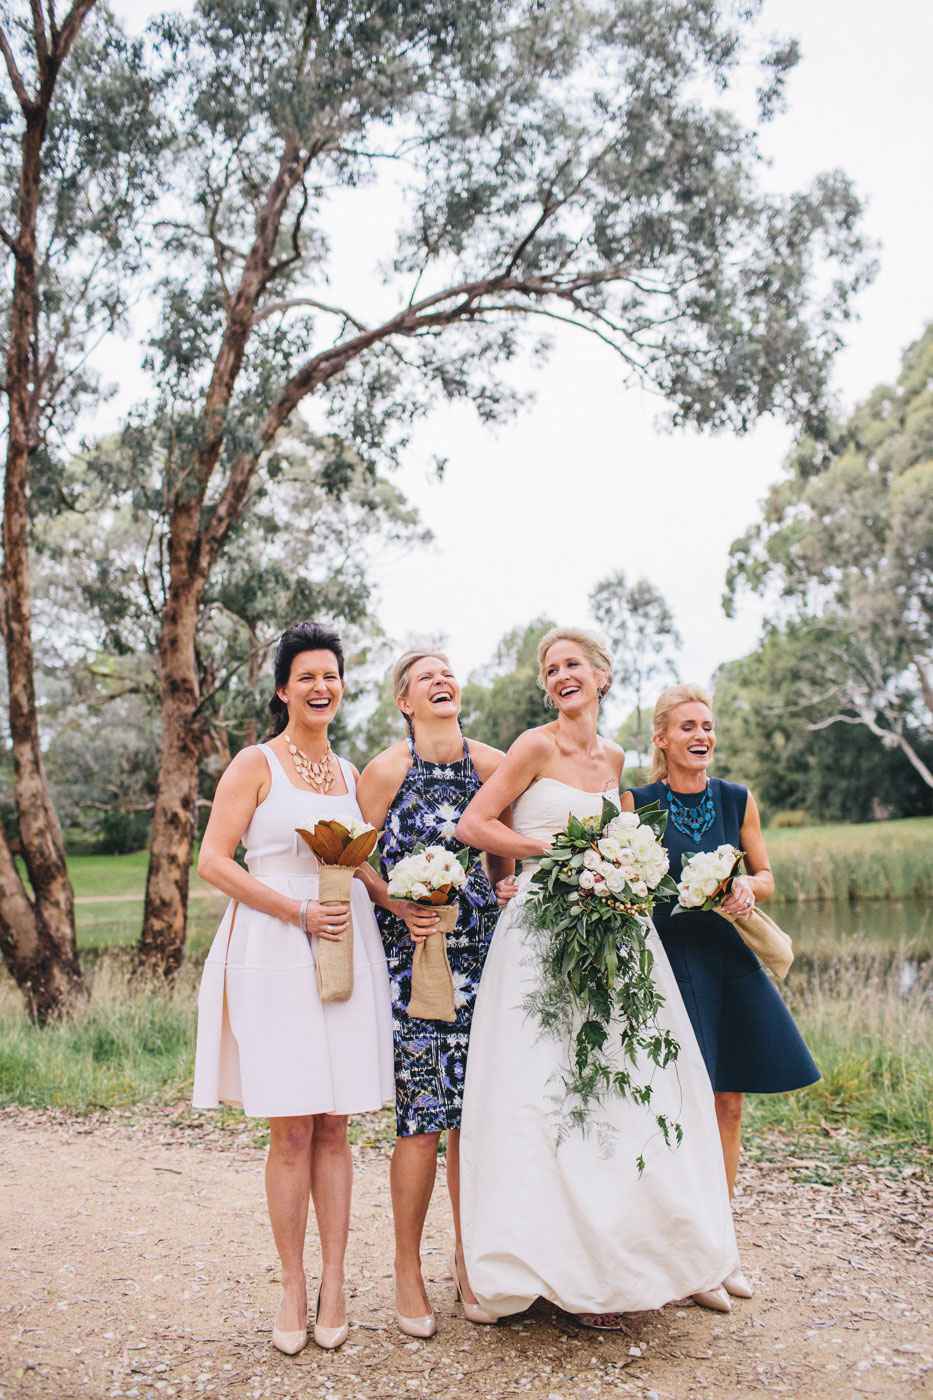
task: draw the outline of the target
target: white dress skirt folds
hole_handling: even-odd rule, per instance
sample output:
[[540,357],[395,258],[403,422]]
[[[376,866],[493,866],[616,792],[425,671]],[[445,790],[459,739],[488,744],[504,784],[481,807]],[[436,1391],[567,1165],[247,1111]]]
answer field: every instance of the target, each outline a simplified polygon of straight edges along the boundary
[[[466,1077],[460,1150],[463,1236],[469,1280],[482,1306],[497,1317],[518,1313],[540,1296],[573,1314],[643,1311],[718,1285],[739,1263],[709,1076],[658,934],[649,934],[656,982],[666,1001],[657,1020],[675,1034],[681,1049],[676,1065],[662,1071],[641,1060],[636,1067],[639,1082],[652,1081],[655,1090],[651,1108],[614,1096],[592,1112],[609,1135],[572,1130],[558,1146],[554,1099],[567,1058],[564,1040],[543,1034],[522,1006],[537,982],[537,961],[522,923],[522,905],[532,871],[525,869],[519,881],[519,893],[500,916],[485,966],[476,1003]],[[512,825],[521,833],[544,841],[564,828],[571,813],[581,818],[600,813],[603,797],[547,778],[538,780],[514,803]],[[654,1113],[663,1112],[683,1125],[682,1146],[668,1150],[656,1128]],[[648,1161],[640,1177],[634,1161],[641,1152]]]
[[[193,1103],[195,1108],[213,1108],[222,1103],[241,1105],[248,1116],[265,1117],[360,1113],[380,1108],[394,1097],[393,1051],[390,988],[382,943],[366,887],[356,878],[352,891],[354,982],[352,995],[346,1002],[322,1004],[317,989],[312,941],[297,927],[241,903],[228,905],[205,964],[199,994]],[[243,836],[248,872],[263,883],[297,900],[318,896],[318,862],[294,829],[312,826],[318,819],[361,819],[352,768],[340,758],[348,793],[332,797],[296,787],[269,745],[260,745],[271,770],[271,787]]]

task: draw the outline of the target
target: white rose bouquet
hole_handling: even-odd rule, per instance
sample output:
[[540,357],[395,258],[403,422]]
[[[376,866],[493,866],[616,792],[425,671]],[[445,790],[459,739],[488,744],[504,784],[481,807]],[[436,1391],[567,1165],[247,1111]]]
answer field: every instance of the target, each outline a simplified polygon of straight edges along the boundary
[[724,844],[710,852],[700,851],[684,857],[680,882],[677,886],[678,902],[672,913],[695,909],[709,910],[729,894],[743,858],[743,852],[729,844]]
[[[614,1093],[650,1106],[652,1094],[651,1083],[637,1084],[633,1072],[638,1052],[662,1070],[676,1061],[680,1047],[670,1032],[658,1026],[656,1018],[663,1001],[652,976],[653,956],[648,944],[649,920],[656,899],[673,897],[677,889],[668,873],[669,857],[661,842],[668,816],[657,802],[627,814],[605,799],[601,816],[581,820],[573,817],[538,864],[525,906],[525,920],[536,936],[540,965],[540,983],[524,1004],[545,1032],[566,1038],[569,1059],[562,1078],[559,1141],[572,1129],[586,1130],[593,1107]],[[662,1114],[654,1116],[667,1145],[680,1144],[683,1128]],[[638,1155],[637,1167],[644,1171],[644,1156]]]
[[453,980],[447,955],[446,935],[455,928],[459,913],[456,892],[465,884],[471,853],[467,847],[455,853],[441,845],[416,846],[412,854],[397,862],[389,872],[388,891],[390,896],[429,906],[438,914],[439,930],[417,943],[413,957],[411,993],[408,1009],[409,1016],[423,1019],[453,1022],[456,1017]]
[[701,851],[684,857],[680,882],[677,886],[678,900],[671,914],[677,915],[697,910],[713,910],[734,926],[742,939],[778,979],[784,979],[793,961],[793,946],[791,938],[767,913],[757,907],[742,915],[726,915],[718,905],[729,895],[745,853],[726,843],[710,853]]
[[353,993],[353,961],[352,882],[357,868],[368,860],[378,842],[379,834],[371,825],[351,819],[347,820],[319,820],[312,829],[296,828],[298,834],[320,862],[320,877],[318,898],[321,903],[351,903],[349,927],[339,941],[316,940],[315,967],[319,994],[322,1002],[346,1001]]

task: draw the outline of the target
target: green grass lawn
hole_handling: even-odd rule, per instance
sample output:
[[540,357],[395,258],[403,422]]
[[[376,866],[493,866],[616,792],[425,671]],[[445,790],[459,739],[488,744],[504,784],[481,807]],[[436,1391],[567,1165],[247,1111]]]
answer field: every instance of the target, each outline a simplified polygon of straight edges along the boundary
[[[145,888],[148,863],[148,850],[122,855],[73,855],[68,857],[68,866],[76,898],[128,896],[142,898]],[[192,868],[191,875],[191,890],[204,892],[209,889]]]
[[850,901],[877,899],[928,899],[933,897],[933,816],[858,824],[831,824],[794,829],[767,829],[765,835],[776,879],[778,900],[832,899]]

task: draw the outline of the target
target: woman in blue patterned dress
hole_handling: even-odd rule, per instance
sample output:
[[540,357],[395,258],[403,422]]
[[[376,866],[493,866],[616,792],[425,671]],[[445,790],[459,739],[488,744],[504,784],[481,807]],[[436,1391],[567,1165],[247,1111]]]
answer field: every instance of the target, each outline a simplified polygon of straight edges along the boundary
[[[674,973],[712,1081],[730,1196],[733,1192],[741,1146],[741,1119],[744,1093],[784,1093],[817,1082],[820,1074],[778,990],[733,925],[714,911],[693,910],[676,916],[659,904],[653,919]],[[757,902],[772,897],[775,887],[755,799],[747,787],[708,776],[717,741],[710,701],[705,691],[694,685],[678,685],[663,691],[654,709],[652,784],[627,791],[621,801],[625,811],[659,800],[669,816],[665,840],[674,879],[679,881],[684,857],[697,851],[712,851],[725,842],[745,851],[746,875],[735,879],[730,897],[720,905],[724,913],[735,915],[749,912]],[[724,1283],[737,1296],[750,1296],[746,1279],[739,1273]]]
[[[423,906],[390,898],[385,883],[372,889],[392,983],[396,1085],[397,1140],[392,1160],[391,1183],[396,1242],[396,1301],[400,1328],[410,1335],[428,1337],[437,1329],[422,1277],[420,1247],[424,1223],[434,1184],[439,1134],[447,1130],[447,1175],[455,1233],[454,1276],[467,1318],[476,1322],[495,1321],[478,1307],[465,1273],[459,1213],[459,1133],[466,1062],[474,1002],[499,907],[514,891],[514,862],[492,857],[488,876],[476,851],[462,892],[457,928],[447,936],[448,957],[454,982],[456,1018],[453,1023],[415,1019],[408,1014],[415,943],[436,933],[438,917]],[[459,725],[460,688],[444,654],[412,650],[401,657],[393,669],[394,694],[410,734],[370,761],[360,780],[358,796],[365,819],[384,832],[379,849],[383,876],[418,844],[440,844],[455,852],[462,847],[454,835],[463,810],[504,757],[501,751],[464,737]]]

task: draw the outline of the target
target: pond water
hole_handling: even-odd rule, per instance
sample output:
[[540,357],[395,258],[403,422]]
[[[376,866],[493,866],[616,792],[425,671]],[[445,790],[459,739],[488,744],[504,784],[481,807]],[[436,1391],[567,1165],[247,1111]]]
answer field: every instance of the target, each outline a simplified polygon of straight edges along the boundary
[[866,976],[881,974],[883,983],[904,997],[916,992],[923,996],[929,992],[933,953],[933,904],[920,900],[895,902],[867,901],[855,906],[845,902],[769,903],[769,912],[793,939],[795,952],[793,976],[798,979],[829,973],[833,982],[838,975],[861,967]]
[[933,952],[933,904],[926,901],[912,900],[899,902],[869,901],[856,905],[840,901],[797,903],[768,903],[767,909],[792,937],[799,954],[809,952],[815,955],[850,954],[862,949],[874,952],[893,952],[908,946],[912,952],[929,955]]

